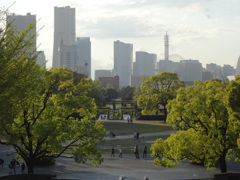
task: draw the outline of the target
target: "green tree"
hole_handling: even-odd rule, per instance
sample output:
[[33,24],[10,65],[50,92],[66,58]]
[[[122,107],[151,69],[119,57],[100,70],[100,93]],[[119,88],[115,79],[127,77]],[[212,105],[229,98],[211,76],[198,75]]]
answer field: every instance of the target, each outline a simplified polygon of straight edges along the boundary
[[103,161],[103,159],[100,152],[97,147],[98,143],[103,142],[106,133],[102,123],[100,122],[93,122],[92,120],[96,115],[96,106],[94,102],[94,99],[87,96],[89,90],[91,90],[92,86],[91,80],[84,78],[76,85],[74,85],[73,78],[73,73],[69,70],[62,68],[56,68],[42,74],[40,78],[37,81],[35,80],[26,84],[34,83],[31,90],[21,96],[16,97],[18,102],[21,103],[15,105],[15,117],[12,119],[9,118],[3,121],[1,121],[0,132],[5,141],[1,141],[0,143],[5,143],[13,146],[17,153],[27,164],[29,173],[34,173],[34,162],[35,162],[46,157],[52,157],[56,158],[62,155],[69,147],[73,147],[73,153],[75,161],[79,163],[83,163],[90,159],[94,166]]
[[126,86],[126,87],[121,88],[118,92],[118,93],[122,100],[126,100],[131,101],[133,100],[133,95],[135,88],[135,87]]
[[101,154],[97,148],[97,143],[102,142],[105,136],[105,130],[102,124],[91,120],[96,114],[96,105],[93,99],[86,94],[93,88],[92,80],[83,78],[80,82],[74,82],[74,76],[72,72],[68,70],[59,68],[48,71],[41,69],[35,62],[37,55],[36,51],[31,40],[37,36],[29,33],[34,25],[30,25],[22,32],[17,32],[9,22],[5,27],[0,30],[0,120],[0,143],[13,146],[17,153],[27,164],[29,173],[34,172],[34,162],[45,157],[59,157],[67,149],[74,144],[73,154],[77,162],[84,162],[88,159],[92,160],[94,165],[103,161]]
[[[239,103],[239,92],[240,82],[232,82],[228,84],[219,80],[214,79],[204,82],[195,82],[195,86],[179,89],[176,97],[174,100],[170,101],[167,107],[170,111],[167,119],[167,123],[172,124],[174,128],[180,130],[175,134],[173,134],[165,140],[159,139],[151,146],[152,154],[153,156],[157,155],[154,161],[155,164],[160,164],[166,167],[172,167],[187,159],[191,162],[198,163],[203,163],[208,168],[214,168],[218,163],[220,166],[221,172],[227,172],[227,167],[226,160],[233,156],[237,160],[240,156],[240,150],[237,144],[240,133],[239,111],[235,111],[236,104],[234,104],[237,100]],[[238,94],[235,94],[237,90]],[[238,104],[237,107],[239,109]]]
[[164,107],[163,108],[164,114],[164,121],[166,121],[167,115],[167,109],[166,107],[169,101],[175,98],[176,94],[176,93],[179,88],[184,86],[184,83],[180,82],[176,73],[164,72],[163,73],[153,76],[147,78],[142,84],[140,88],[141,90],[141,94],[138,98],[138,106],[142,108],[142,114],[156,115],[160,113],[160,106]]

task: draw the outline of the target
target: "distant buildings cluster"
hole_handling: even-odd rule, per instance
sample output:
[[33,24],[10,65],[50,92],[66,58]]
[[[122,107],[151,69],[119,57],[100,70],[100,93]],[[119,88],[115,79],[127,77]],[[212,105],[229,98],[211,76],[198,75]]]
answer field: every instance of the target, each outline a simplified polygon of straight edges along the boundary
[[[189,85],[193,85],[193,82],[197,80],[204,81],[209,79],[216,78],[226,81],[228,81],[228,76],[233,76],[240,73],[240,58],[239,58],[236,70],[232,65],[225,65],[222,67],[216,64],[211,63],[206,65],[206,68],[203,68],[199,60],[186,59],[182,59],[178,62],[172,61],[169,55],[169,37],[167,32],[164,37],[164,59],[158,60],[156,54],[140,51],[135,51],[135,62],[133,58],[133,44],[121,42],[122,41],[117,40],[113,42],[114,50],[114,66],[112,70],[95,70],[95,80],[99,80],[103,82],[103,85],[111,84],[116,89],[117,89],[127,86],[139,87],[145,78],[164,72],[176,72],[178,75],[180,80]],[[64,7],[54,7],[54,32],[53,55],[52,67],[66,67],[76,72],[84,74],[91,79],[91,44],[90,37],[76,37],[75,26],[75,9],[68,6]],[[34,27],[31,32],[36,34],[36,15],[32,15],[28,13],[25,15],[18,15],[12,14],[7,16],[7,22],[12,22],[18,31],[23,31],[30,23],[35,25],[35,29]],[[39,51],[37,62],[40,66],[46,67],[46,59],[43,51]],[[36,39],[34,39],[34,45],[36,49]]]

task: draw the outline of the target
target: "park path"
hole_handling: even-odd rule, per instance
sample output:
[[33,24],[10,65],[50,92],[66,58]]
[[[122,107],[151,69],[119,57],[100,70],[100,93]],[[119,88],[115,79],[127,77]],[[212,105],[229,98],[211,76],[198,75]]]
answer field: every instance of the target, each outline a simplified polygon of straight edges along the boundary
[[[157,132],[150,133],[146,133],[140,134],[140,138],[143,137],[158,136],[169,135],[173,133],[175,133],[178,131],[174,130],[170,130],[172,131]],[[118,135],[114,137],[109,137],[109,136],[104,139],[109,140],[124,139],[129,139],[134,138],[133,135],[133,134],[131,135],[126,135],[118,136]]]

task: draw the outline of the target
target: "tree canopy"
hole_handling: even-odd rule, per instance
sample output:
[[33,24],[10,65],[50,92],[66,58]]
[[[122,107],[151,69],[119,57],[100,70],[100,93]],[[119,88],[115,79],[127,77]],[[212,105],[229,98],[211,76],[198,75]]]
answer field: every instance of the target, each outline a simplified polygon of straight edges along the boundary
[[164,72],[163,73],[153,76],[147,78],[142,84],[140,88],[141,93],[139,97],[138,95],[137,101],[138,99],[138,106],[142,108],[142,114],[154,115],[158,115],[160,112],[160,106],[162,106],[164,111],[164,117],[165,117],[164,121],[166,120],[167,114],[167,109],[166,107],[169,101],[175,98],[176,94],[176,93],[179,88],[184,86],[184,83],[180,82],[176,73]]
[[94,165],[103,162],[101,154],[97,147],[97,144],[103,142],[106,133],[102,123],[91,121],[96,115],[96,104],[93,98],[89,96],[89,92],[93,89],[94,84],[91,79],[86,78],[76,79],[72,71],[64,68],[56,68],[48,71],[39,67],[36,63],[36,49],[32,48],[32,43],[28,35],[29,32],[33,26],[31,25],[23,32],[16,32],[9,23],[5,29],[1,30],[0,43],[0,73],[1,77],[0,82],[0,143],[13,146],[17,153],[27,164],[29,173],[34,173],[34,162],[47,157],[60,157],[71,145],[73,149],[74,160],[79,163],[83,163],[90,159]]
[[239,80],[228,83],[215,79],[204,82],[195,82],[194,87],[180,88],[178,91],[176,98],[170,101],[167,106],[170,111],[167,119],[167,123],[172,124],[174,128],[179,130],[176,134],[172,134],[167,140],[159,139],[151,146],[153,156],[157,156],[154,160],[155,164],[160,164],[166,167],[172,167],[180,163],[184,160],[188,160],[195,163],[203,163],[208,168],[213,168],[220,164],[221,172],[227,172],[227,167],[226,160],[232,157],[236,158],[237,161],[240,156],[240,150],[238,145],[240,134],[239,103],[240,95],[239,90],[240,84]]

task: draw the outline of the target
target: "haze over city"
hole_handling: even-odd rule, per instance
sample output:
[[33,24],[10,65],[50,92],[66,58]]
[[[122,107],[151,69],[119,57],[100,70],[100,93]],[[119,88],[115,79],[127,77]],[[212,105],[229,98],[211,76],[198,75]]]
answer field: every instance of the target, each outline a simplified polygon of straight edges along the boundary
[[75,1],[71,0],[36,1],[26,0],[6,1],[0,0],[0,5],[2,9],[6,9],[11,6],[8,12],[23,15],[29,12],[36,15],[38,20],[37,25],[38,29],[42,28],[39,32],[39,37],[37,42],[39,49],[45,51],[46,59],[48,60],[47,67],[52,67],[54,20],[53,21],[54,11],[54,6],[62,7],[66,6],[70,6],[76,9],[76,36],[90,37],[92,44],[92,72],[97,69],[113,69],[113,41],[120,40],[124,42],[133,44],[133,51],[144,51],[157,54],[157,59],[164,59],[164,43],[163,39],[167,30],[169,37],[169,54],[176,54],[180,55],[186,59],[197,59],[205,66],[206,63],[215,63],[219,65],[228,64],[236,67],[237,60],[240,54],[240,12],[238,8],[240,7],[240,0],[143,0],[90,0],[86,1],[82,0]]

